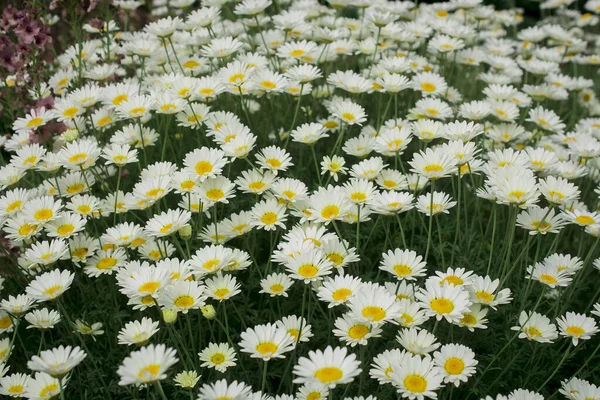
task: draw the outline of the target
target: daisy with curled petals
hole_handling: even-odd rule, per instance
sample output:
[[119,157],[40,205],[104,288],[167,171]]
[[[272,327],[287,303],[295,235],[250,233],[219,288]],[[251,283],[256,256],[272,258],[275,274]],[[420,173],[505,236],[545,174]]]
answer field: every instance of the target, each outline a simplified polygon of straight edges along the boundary
[[525,389],[517,389],[513,391],[507,396],[507,399],[512,400],[544,400],[544,396],[538,393]]
[[144,384],[155,382],[166,379],[166,373],[169,368],[178,362],[176,355],[176,351],[161,344],[154,346],[152,344],[137,351],[132,352],[123,362],[118,369],[117,372],[120,378],[119,385]]
[[288,289],[292,286],[293,282],[287,274],[281,273],[274,273],[268,275],[260,281],[261,289],[259,293],[265,293],[270,295],[270,297],[274,297],[279,296],[288,297]]
[[571,338],[573,345],[577,346],[580,340],[588,340],[599,331],[599,330],[594,319],[585,315],[572,312],[568,312],[563,316],[557,318],[557,322],[559,330],[559,334],[562,336]]
[[201,182],[209,178],[213,178],[220,174],[227,163],[226,155],[220,150],[204,147],[197,149],[185,155],[184,163],[185,169],[191,173],[197,174]]
[[396,297],[388,292],[382,287],[376,284],[363,284],[349,300],[348,305],[351,315],[360,319],[373,325],[380,325],[389,322],[396,323],[396,319],[400,316],[400,309],[399,305],[396,301]]
[[558,335],[556,327],[547,317],[539,313],[522,311],[519,317],[519,325],[510,328],[519,332],[518,338],[525,339],[541,343],[551,343],[558,338]]
[[391,381],[403,398],[422,400],[426,397],[436,399],[438,395],[434,392],[442,386],[444,377],[440,370],[437,367],[430,356],[427,355],[423,357],[417,356],[408,356],[404,359],[402,364],[398,364],[390,374]]
[[11,295],[6,299],[2,300],[0,303],[0,308],[5,311],[15,316],[19,317],[30,310],[35,304],[35,300],[23,294],[20,294],[15,297]]
[[316,66],[308,64],[299,64],[291,67],[286,70],[285,75],[287,78],[293,81],[297,81],[303,84],[307,83],[322,77],[322,74],[319,68]]
[[416,278],[427,275],[425,272],[427,265],[423,258],[414,251],[397,249],[395,250],[390,250],[382,255],[382,260],[379,269],[390,273],[395,276],[397,280],[416,280]]
[[66,270],[62,271],[56,269],[37,276],[26,288],[26,294],[30,297],[39,302],[54,300],[61,296],[64,292],[70,288],[75,275]]
[[426,310],[428,315],[434,316],[438,321],[443,318],[451,323],[456,322],[462,318],[464,312],[467,312],[471,303],[468,292],[461,286],[455,286],[447,283],[442,286],[434,282],[428,281],[425,288],[421,288],[416,294],[416,298],[421,303],[422,308]]
[[309,351],[308,357],[301,357],[298,361],[293,370],[293,374],[297,376],[293,383],[302,384],[310,384],[312,383],[324,385],[332,389],[341,384],[346,384],[352,382],[362,371],[360,368],[360,363],[354,354],[348,354],[347,348],[343,347],[339,347],[333,348],[329,345],[325,350]]
[[320,384],[314,383],[310,383],[301,386],[296,394],[296,400],[323,400],[327,398],[329,394],[329,388]]
[[209,343],[209,345],[197,354],[202,362],[201,366],[207,368],[213,368],[217,371],[223,373],[229,368],[235,366],[237,360],[235,350],[227,343]]
[[475,353],[469,348],[463,345],[457,344],[448,344],[441,347],[438,351],[434,353],[434,363],[443,371],[445,383],[451,383],[458,387],[461,382],[467,382],[470,377],[475,374],[478,362],[475,358]]
[[424,329],[412,328],[407,329],[402,329],[396,337],[396,341],[402,345],[402,347],[412,354],[417,355],[426,355],[437,349],[440,345],[437,341],[436,336]]
[[264,361],[268,361],[274,358],[283,358],[285,353],[294,349],[294,340],[291,335],[286,332],[286,330],[280,328],[273,324],[270,324],[258,325],[253,328],[249,328],[245,331],[241,333],[241,341],[239,344],[242,352],[249,353],[251,358],[260,358]]
[[131,345],[143,345],[147,343],[150,338],[159,331],[159,322],[147,317],[145,317],[138,321],[133,321],[126,323],[124,327],[119,332],[118,337],[118,343],[130,346]]
[[245,383],[234,381],[230,384],[224,379],[212,383],[203,385],[200,389],[198,397],[198,400],[230,399],[242,399],[251,398],[252,392],[252,387],[248,386]]
[[57,378],[62,378],[85,359],[86,353],[78,347],[73,348],[70,346],[63,347],[62,345],[58,347],[50,350],[41,351],[38,356],[33,356],[27,364],[27,367],[32,370],[46,373],[51,376]]
[[377,326],[371,326],[369,323],[355,317],[350,314],[346,314],[341,317],[336,319],[334,323],[335,329],[333,329],[333,334],[343,343],[353,347],[360,345],[364,346],[367,345],[370,338],[376,338],[381,336],[382,329]]
[[191,212],[179,209],[174,210],[170,209],[158,215],[156,215],[147,222],[145,230],[150,237],[163,237],[168,236],[176,232],[187,224],[191,218]]
[[0,218],[10,217],[19,214],[23,209],[23,207],[32,194],[28,189],[17,188],[6,192],[0,197]]
[[235,53],[243,47],[243,43],[237,39],[230,36],[219,38],[214,39],[208,44],[204,45],[200,51],[201,55],[205,57],[212,58],[222,59],[230,56]]
[[35,328],[42,331],[50,329],[53,329],[55,325],[59,323],[61,320],[60,314],[54,310],[49,310],[45,308],[34,310],[26,314],[24,318],[30,324],[26,329],[31,329]]

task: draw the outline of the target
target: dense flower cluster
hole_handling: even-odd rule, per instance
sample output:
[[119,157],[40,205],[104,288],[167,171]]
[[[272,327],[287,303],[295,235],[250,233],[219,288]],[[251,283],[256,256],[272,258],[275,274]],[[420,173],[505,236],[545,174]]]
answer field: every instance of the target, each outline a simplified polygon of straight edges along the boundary
[[[559,396],[573,400],[600,399],[598,379],[599,258],[595,259],[600,235],[600,102],[595,91],[600,60],[600,1],[588,0],[582,14],[573,0],[547,0],[539,6],[546,17],[526,27],[519,9],[497,10],[477,0],[462,0],[418,5],[409,1],[331,0],[326,6],[314,0],[207,0],[164,0],[147,2],[153,20],[136,30],[127,23],[142,1],[114,0],[109,9],[127,20],[93,18],[81,27],[87,36],[43,64],[50,78],[29,89],[30,76],[18,74],[4,78],[4,86],[28,89],[29,110],[15,110],[10,134],[0,137],[0,219],[4,278],[0,279],[0,395],[16,398],[189,398],[201,400],[436,399],[537,400]],[[7,7],[2,20],[24,44],[42,47],[51,40],[44,25]],[[6,69],[20,69],[14,52],[0,60]]]

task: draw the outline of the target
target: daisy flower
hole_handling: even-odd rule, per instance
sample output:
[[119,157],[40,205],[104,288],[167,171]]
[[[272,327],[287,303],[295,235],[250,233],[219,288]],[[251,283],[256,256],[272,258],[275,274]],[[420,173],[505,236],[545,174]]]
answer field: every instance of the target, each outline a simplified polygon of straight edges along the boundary
[[42,372],[56,378],[61,378],[70,372],[74,368],[84,360],[87,355],[85,352],[78,347],[62,346],[49,350],[41,351],[38,356],[33,356],[27,364],[27,366],[30,370]]
[[62,271],[56,269],[37,276],[26,288],[26,294],[30,297],[39,302],[54,300],[61,296],[64,292],[70,288],[75,275],[66,270]]
[[346,384],[352,382],[361,372],[360,363],[354,354],[349,354],[345,347],[339,347],[333,348],[329,345],[325,350],[309,351],[308,357],[300,357],[293,370],[293,374],[297,376],[293,383],[302,384],[309,384],[313,383],[328,386],[331,390],[340,384]]
[[159,322],[155,321],[148,317],[144,317],[139,321],[133,321],[126,323],[122,329],[120,330],[117,338],[119,344],[130,345],[144,345],[155,334],[159,331]]
[[434,363],[430,356],[419,357],[419,356],[408,357],[405,358],[403,363],[398,365],[389,375],[393,385],[397,387],[399,392],[403,398],[422,400],[426,397],[435,399],[438,395],[434,392],[439,389],[443,383],[444,376]]
[[382,260],[379,269],[390,273],[395,276],[397,280],[416,280],[416,278],[427,275],[425,272],[427,265],[423,258],[415,252],[410,250],[403,250],[397,249],[395,250],[390,250],[382,255]]
[[439,368],[443,370],[444,378],[444,383],[451,383],[458,387],[463,381],[463,383],[467,382],[470,377],[475,374],[478,362],[475,358],[475,353],[469,348],[463,345],[457,344],[448,344],[441,347],[440,350],[434,353],[434,362]]
[[202,362],[201,366],[207,368],[213,368],[223,374],[228,368],[235,366],[237,360],[235,350],[226,343],[209,343],[209,345],[197,354]]
[[437,349],[440,345],[434,335],[426,330],[415,328],[409,328],[407,329],[402,329],[396,337],[396,341],[402,345],[407,351],[415,355],[426,355]]
[[264,325],[258,325],[253,328],[249,328],[245,331],[241,333],[241,341],[239,344],[242,352],[249,353],[251,358],[260,358],[264,361],[268,361],[274,358],[284,358],[285,353],[291,351],[294,347],[294,338],[283,329],[273,324],[266,324]]
[[45,308],[34,310],[26,314],[24,318],[30,324],[27,329],[35,328],[41,330],[53,329],[55,325],[59,323],[61,320],[60,314],[54,310],[49,310]]
[[539,313],[522,311],[519,317],[519,325],[517,326],[511,327],[512,330],[519,331],[519,338],[542,343],[551,343],[558,338],[558,335],[556,327],[547,317]]
[[423,309],[427,310],[427,314],[435,317],[438,321],[444,318],[451,323],[456,322],[463,317],[463,313],[467,312],[471,303],[468,292],[460,286],[455,286],[448,283],[441,286],[436,283],[428,281],[425,288],[421,288],[416,294],[416,297],[419,301]]
[[287,274],[281,273],[273,273],[268,275],[260,281],[261,289],[259,293],[263,293],[268,294],[272,297],[281,296],[288,297],[288,289],[292,286],[293,282]]
[[333,329],[333,334],[343,343],[353,347],[360,345],[364,346],[368,344],[368,339],[382,336],[381,335],[382,329],[377,326],[371,326],[369,323],[355,317],[350,314],[346,314],[341,317],[336,319],[334,323],[335,329]]
[[557,323],[560,335],[566,337],[571,338],[573,345],[577,346],[580,340],[588,340],[599,331],[593,318],[585,316],[585,314],[580,314],[572,312],[567,312],[565,315],[557,318]]
[[178,362],[176,355],[176,351],[161,344],[155,346],[151,344],[137,351],[132,352],[123,362],[118,369],[117,372],[120,378],[119,385],[141,384],[150,383],[166,379],[166,373],[169,368]]

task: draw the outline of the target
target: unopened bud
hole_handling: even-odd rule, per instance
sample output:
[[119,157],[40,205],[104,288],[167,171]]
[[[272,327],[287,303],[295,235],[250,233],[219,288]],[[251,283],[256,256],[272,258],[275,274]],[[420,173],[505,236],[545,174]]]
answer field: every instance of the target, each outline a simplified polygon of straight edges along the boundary
[[164,322],[168,324],[172,324],[176,322],[178,315],[177,311],[172,309],[164,309],[162,310],[163,318]]
[[207,305],[203,307],[201,307],[201,311],[203,315],[205,318],[210,320],[214,318],[216,314],[215,308],[211,305]]
[[192,229],[191,225],[187,224],[186,225],[179,229],[178,233],[181,239],[185,240],[189,240],[191,238],[192,234]]

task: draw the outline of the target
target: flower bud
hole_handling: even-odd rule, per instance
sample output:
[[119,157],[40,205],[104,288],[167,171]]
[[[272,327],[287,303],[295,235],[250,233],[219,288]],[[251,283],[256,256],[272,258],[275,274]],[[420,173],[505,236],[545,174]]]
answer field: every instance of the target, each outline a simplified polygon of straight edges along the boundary
[[207,305],[203,307],[201,307],[201,311],[203,315],[205,318],[210,320],[214,318],[216,314],[216,312],[213,306],[211,305]]
[[181,239],[185,240],[189,240],[191,238],[192,234],[192,229],[191,225],[187,224],[186,225],[179,229],[178,233]]
[[172,324],[176,322],[178,315],[177,311],[172,309],[164,309],[162,310],[163,318],[164,322],[168,324]]

